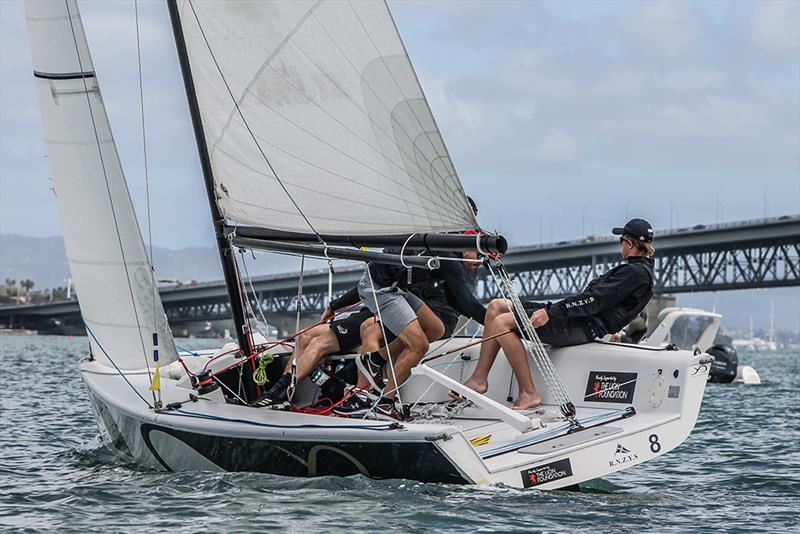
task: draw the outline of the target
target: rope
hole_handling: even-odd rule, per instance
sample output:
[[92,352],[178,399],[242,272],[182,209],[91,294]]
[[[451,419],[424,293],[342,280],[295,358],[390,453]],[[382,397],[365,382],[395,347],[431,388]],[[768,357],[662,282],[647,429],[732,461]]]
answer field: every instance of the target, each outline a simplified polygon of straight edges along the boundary
[[82,317],[85,328],[100,349],[106,357],[112,364],[118,373],[138,397],[146,404],[149,409],[153,409],[153,407],[139,392],[131,383],[125,375],[120,369],[96,337],[86,321]]
[[268,378],[266,372],[266,366],[270,364],[275,360],[272,354],[265,352],[260,355],[257,369],[253,372],[253,380],[256,384],[260,386],[264,386],[268,382]]
[[563,383],[548,354],[531,323],[525,319],[527,315],[507,272],[499,260],[487,262],[488,269],[496,284],[505,290],[510,302],[509,309],[523,339],[529,341],[529,345],[523,342],[524,349],[531,357],[555,400],[559,405],[564,416],[574,422],[575,408]]
[[406,264],[404,260],[404,256],[405,250],[407,246],[410,241],[416,234],[417,233],[412,233],[406,240],[402,246],[401,248],[400,255],[400,259],[401,265],[407,269],[408,269],[412,268]]
[[369,265],[367,265],[366,269],[372,290],[372,294],[375,302],[376,312],[380,322],[382,335],[386,349],[390,369],[395,386],[394,390],[386,393],[382,390],[372,406],[369,413],[373,412],[379,402],[386,395],[396,392],[398,400],[402,406],[402,399],[399,392],[400,385],[398,385],[389,346],[388,338],[387,338],[384,324],[381,317],[380,308],[377,300],[377,296],[375,286],[371,276]]

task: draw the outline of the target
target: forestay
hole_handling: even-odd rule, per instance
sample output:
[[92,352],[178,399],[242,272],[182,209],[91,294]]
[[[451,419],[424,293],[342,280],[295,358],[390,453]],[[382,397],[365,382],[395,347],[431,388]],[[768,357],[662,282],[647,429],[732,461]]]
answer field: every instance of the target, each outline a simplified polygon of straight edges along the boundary
[[389,235],[475,229],[477,225],[441,136],[387,6],[382,2],[277,1],[231,2],[181,0],[178,6],[215,181],[215,191],[222,214],[233,221],[272,229],[312,233],[343,235]]
[[177,354],[160,299],[154,288],[153,274],[145,250],[96,78],[77,6],[74,0],[26,3],[26,13],[48,157],[65,245],[72,275],[77,287],[82,315],[89,329],[93,356],[108,365],[107,353],[118,367],[125,369],[144,368],[153,351],[153,331],[159,332],[161,363],[173,361]]

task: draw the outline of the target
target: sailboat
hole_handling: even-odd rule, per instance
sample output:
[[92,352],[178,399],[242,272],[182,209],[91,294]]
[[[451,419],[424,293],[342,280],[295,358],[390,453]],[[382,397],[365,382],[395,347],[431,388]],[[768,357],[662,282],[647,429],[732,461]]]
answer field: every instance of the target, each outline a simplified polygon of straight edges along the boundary
[[[104,443],[114,451],[151,469],[252,471],[292,476],[353,475],[460,484],[505,484],[513,487],[547,489],[569,487],[657,458],[681,444],[695,425],[705,388],[711,357],[698,352],[600,342],[558,349],[543,346],[530,326],[520,325],[536,369],[534,381],[544,400],[537,410],[511,411],[505,398],[513,385],[512,371],[501,355],[491,373],[488,393],[478,394],[459,383],[476,366],[478,346],[458,337],[433,343],[428,361],[418,366],[400,391],[413,420],[349,419],[303,410],[315,402],[318,386],[308,381],[299,383],[289,410],[254,405],[261,390],[253,375],[260,369],[272,380],[290,352],[251,327],[250,303],[236,257],[238,249],[260,249],[300,255],[400,264],[408,268],[431,269],[444,259],[442,251],[473,251],[485,258],[499,288],[518,306],[519,299],[499,256],[507,246],[502,236],[481,232],[387,5],[382,2],[239,2],[168,0],[168,6],[238,341],[190,355],[178,351],[170,332],[120,164],[76,0],[28,1],[26,13],[46,143],[65,244],[89,339],[89,355],[78,364]],[[470,402],[450,400],[448,390],[461,394]]]

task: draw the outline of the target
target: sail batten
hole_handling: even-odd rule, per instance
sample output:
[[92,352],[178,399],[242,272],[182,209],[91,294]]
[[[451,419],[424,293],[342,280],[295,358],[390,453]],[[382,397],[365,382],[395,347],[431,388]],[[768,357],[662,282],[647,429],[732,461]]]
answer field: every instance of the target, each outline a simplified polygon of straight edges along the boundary
[[419,232],[454,232],[478,227],[438,128],[390,14],[384,2],[272,1],[223,2],[179,0],[178,9],[214,174],[217,203],[222,216],[237,223],[287,231],[345,235],[404,234]]

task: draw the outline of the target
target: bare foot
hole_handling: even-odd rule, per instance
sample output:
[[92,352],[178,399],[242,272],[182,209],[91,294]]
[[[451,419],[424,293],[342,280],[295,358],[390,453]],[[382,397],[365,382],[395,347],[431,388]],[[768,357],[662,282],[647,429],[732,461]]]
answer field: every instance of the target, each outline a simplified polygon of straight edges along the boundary
[[469,388],[478,393],[483,394],[487,391],[488,387],[488,380],[484,379],[484,380],[477,379],[473,376],[468,379],[463,385]]
[[511,408],[514,410],[527,410],[532,409],[538,407],[541,403],[541,396],[535,392],[531,394],[525,393],[520,392],[516,401]]

